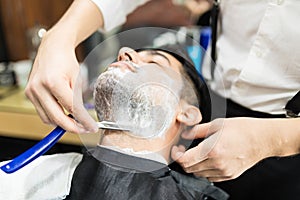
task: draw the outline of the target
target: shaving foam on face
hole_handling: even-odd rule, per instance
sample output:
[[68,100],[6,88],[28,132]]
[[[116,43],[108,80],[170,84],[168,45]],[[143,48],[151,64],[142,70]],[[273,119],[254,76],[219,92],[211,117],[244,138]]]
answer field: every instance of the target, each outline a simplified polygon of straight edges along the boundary
[[107,76],[107,74],[110,74],[119,79],[123,78],[129,71],[130,70],[123,70],[123,72],[120,68],[114,67],[110,67],[107,69],[108,70],[99,76],[103,75],[101,76]]
[[97,116],[100,121],[114,121],[113,115],[112,104],[112,97],[114,88],[118,85],[120,81],[129,71],[125,71],[120,69],[121,68],[113,67],[109,67],[106,71],[99,76],[94,86],[94,94],[95,109],[97,113]]
[[[164,69],[155,65],[146,65],[141,67],[134,73],[129,73],[121,79],[118,85],[114,89],[114,95],[112,107],[114,110],[116,122],[121,125],[128,125],[131,130],[130,132],[133,136],[143,138],[161,138],[165,135],[166,131],[170,126],[175,116],[175,112],[178,105],[179,97],[178,91],[180,90],[180,87],[176,87],[177,80],[171,79],[174,77],[179,77],[174,75],[170,76],[171,72]],[[124,96],[124,91],[128,92]]]
[[179,91],[181,90],[180,81],[174,71],[167,70],[154,65],[149,65],[145,66],[138,66],[139,69],[133,72],[129,70],[123,71],[119,68],[115,67],[111,67],[104,73],[100,75],[97,82],[95,96],[95,106],[100,120],[113,121],[122,126],[128,127],[132,136],[143,138],[162,138],[174,119],[177,108],[179,104]]
[[136,89],[133,93],[132,98],[130,98],[130,104],[128,112],[130,116],[131,122],[135,128],[132,132],[134,136],[138,137],[147,138],[160,138],[164,136],[166,131],[170,127],[171,123],[175,116],[175,111],[178,104],[178,98],[167,88],[163,85],[156,83],[147,83]]

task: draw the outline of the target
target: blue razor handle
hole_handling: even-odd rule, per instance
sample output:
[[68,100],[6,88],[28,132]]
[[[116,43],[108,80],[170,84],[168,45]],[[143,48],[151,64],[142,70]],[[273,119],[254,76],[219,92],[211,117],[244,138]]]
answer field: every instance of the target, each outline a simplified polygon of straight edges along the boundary
[[53,131],[49,133],[46,137],[29,149],[6,164],[0,167],[4,172],[8,173],[12,173],[20,169],[28,164],[46,152],[59,140],[66,131],[60,127],[58,125]]

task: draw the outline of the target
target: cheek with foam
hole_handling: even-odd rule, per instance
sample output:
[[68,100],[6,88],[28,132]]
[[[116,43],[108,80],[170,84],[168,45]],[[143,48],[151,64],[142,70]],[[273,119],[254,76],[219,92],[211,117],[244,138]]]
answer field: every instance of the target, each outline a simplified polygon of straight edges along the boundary
[[95,85],[94,92],[94,97],[95,107],[99,121],[114,121],[114,119],[112,109],[112,98],[114,89],[119,83],[121,79],[125,76],[127,72],[124,72],[117,68],[113,68],[111,67],[106,71],[99,76]]
[[178,84],[177,76],[171,76],[166,72],[154,66],[144,66],[135,72],[124,72],[117,68],[110,68],[107,72],[103,73],[103,77],[99,77],[96,96],[96,104],[98,101],[98,107],[97,111],[100,120],[107,120],[114,121],[118,124],[129,128],[133,136],[145,138],[149,138],[164,137],[165,132],[169,129],[174,120],[177,108],[179,104],[179,94],[180,87]]
[[135,136],[144,138],[163,137],[165,132],[170,126],[175,116],[175,111],[178,104],[178,98],[171,92],[164,87],[155,83],[150,84],[146,84],[139,88],[135,90],[131,97],[129,99],[128,104],[123,107],[119,107],[120,109],[117,119],[118,123],[123,124],[130,124],[131,128],[131,133]]

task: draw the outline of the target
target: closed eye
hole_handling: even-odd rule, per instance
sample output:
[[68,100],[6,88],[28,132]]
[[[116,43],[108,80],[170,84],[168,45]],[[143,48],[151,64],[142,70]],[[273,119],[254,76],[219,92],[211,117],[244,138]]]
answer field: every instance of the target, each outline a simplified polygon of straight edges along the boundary
[[[166,56],[159,52],[154,50],[149,50],[146,52],[153,56],[157,56],[167,61],[170,66],[170,61]],[[154,62],[156,61],[151,60]]]
[[161,65],[157,62],[153,61],[149,61],[148,63],[152,63],[154,64]]
[[162,67],[167,67],[163,64],[155,61],[150,61],[147,63],[158,65],[158,66],[164,68]]

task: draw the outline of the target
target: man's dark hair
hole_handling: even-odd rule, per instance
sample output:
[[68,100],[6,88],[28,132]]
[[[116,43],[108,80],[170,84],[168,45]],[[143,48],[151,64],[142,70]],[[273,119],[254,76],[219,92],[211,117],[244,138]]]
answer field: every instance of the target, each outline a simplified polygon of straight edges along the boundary
[[152,49],[159,50],[160,50],[168,53],[175,57],[183,66],[184,71],[193,84],[198,101],[199,108],[201,112],[202,116],[202,120],[201,123],[209,122],[211,119],[211,101],[208,88],[204,80],[201,76],[197,71],[193,63],[193,62],[187,52],[185,46],[178,44],[174,44],[170,45],[167,45]]

